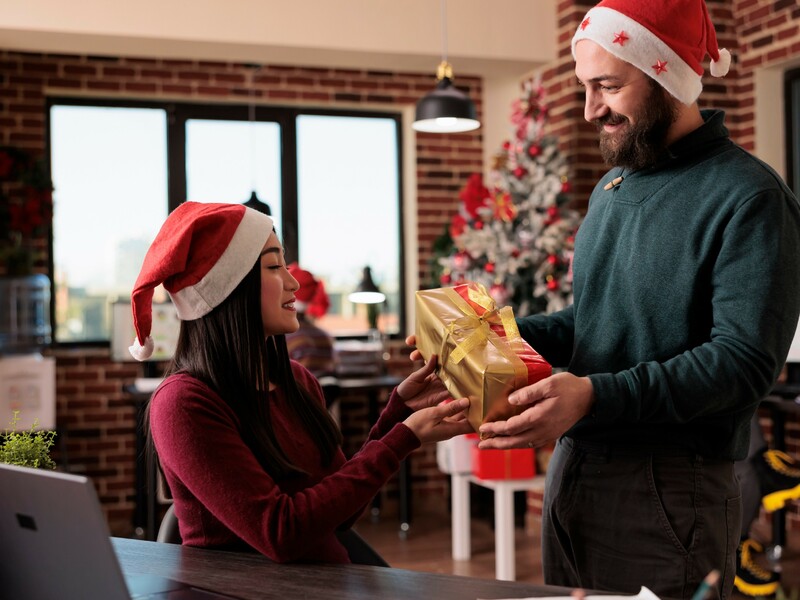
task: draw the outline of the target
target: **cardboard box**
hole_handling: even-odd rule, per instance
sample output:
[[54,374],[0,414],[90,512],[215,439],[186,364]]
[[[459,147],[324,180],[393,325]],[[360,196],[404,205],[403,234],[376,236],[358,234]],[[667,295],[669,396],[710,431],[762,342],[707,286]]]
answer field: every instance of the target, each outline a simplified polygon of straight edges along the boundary
[[56,425],[55,394],[55,359],[51,357],[43,357],[39,354],[27,354],[25,355],[11,355],[0,358],[0,431],[11,430],[11,422],[16,410],[18,420],[14,428],[17,431],[30,429],[36,421],[38,430],[54,430]]

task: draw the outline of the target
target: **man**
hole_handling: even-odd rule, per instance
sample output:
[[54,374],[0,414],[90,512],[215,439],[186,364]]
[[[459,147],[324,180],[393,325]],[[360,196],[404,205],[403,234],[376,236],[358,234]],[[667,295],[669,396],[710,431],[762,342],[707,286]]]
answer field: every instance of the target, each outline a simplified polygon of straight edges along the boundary
[[729,52],[718,49],[714,29],[703,0],[605,0],[587,12],[572,41],[576,77],[585,90],[585,118],[599,127],[601,156],[613,167],[595,187],[575,243],[573,305],[557,313],[518,319],[520,333],[553,365],[567,370],[512,394],[510,400],[529,408],[507,421],[484,424],[480,432],[498,435],[480,442],[482,448],[536,446],[559,439],[549,466],[543,514],[543,563],[546,583],[636,593],[643,584],[662,597],[689,598],[712,569],[720,570],[722,598],[731,595],[741,520],[741,498],[732,463],[747,455],[750,418],[783,366],[800,312],[800,212],[797,201],[774,171],[729,141],[722,111],[700,111],[697,105],[706,53],[711,56],[711,75],[725,76],[730,62]]

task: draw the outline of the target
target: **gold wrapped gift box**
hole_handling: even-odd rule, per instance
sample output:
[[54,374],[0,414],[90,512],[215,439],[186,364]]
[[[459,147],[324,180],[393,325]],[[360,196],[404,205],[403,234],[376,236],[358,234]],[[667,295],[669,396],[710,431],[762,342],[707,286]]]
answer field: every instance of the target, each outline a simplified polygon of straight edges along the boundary
[[468,283],[459,286],[416,291],[416,346],[426,361],[435,353],[438,357],[438,375],[454,398],[468,397],[470,401],[469,420],[476,432],[482,423],[506,419],[526,409],[508,404],[508,395],[513,391],[550,375],[552,370],[549,364],[519,336],[511,307],[498,309],[484,287],[476,283]]

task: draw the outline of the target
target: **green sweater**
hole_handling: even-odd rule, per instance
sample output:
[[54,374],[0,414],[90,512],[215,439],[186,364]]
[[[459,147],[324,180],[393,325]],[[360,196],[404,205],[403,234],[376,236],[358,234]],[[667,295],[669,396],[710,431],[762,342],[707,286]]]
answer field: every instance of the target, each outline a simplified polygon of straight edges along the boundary
[[[704,456],[737,460],[747,456],[749,421],[761,398],[769,391],[784,363],[800,315],[800,208],[795,197],[772,169],[730,141],[721,111],[703,111],[704,125],[672,145],[670,158],[653,168],[629,173],[614,168],[602,178],[591,195],[588,211],[576,237],[574,261],[574,303],[561,312],[517,319],[522,336],[556,367],[565,367],[577,376],[589,376],[596,394],[592,414],[578,422],[566,435],[579,439],[616,444],[685,447]],[[625,181],[609,191],[604,185],[621,174]]]

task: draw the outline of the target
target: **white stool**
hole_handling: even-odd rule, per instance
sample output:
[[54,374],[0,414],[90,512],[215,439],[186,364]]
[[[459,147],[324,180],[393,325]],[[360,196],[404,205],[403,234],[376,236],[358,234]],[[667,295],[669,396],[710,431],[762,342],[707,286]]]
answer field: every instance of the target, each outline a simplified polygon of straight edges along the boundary
[[494,490],[495,510],[495,533],[496,579],[511,581],[515,580],[514,514],[513,493],[517,491],[530,490],[544,490],[545,476],[541,475],[526,479],[486,480],[478,478],[473,475],[451,473],[452,555],[454,560],[469,560],[471,556],[470,503],[469,484],[471,483]]

